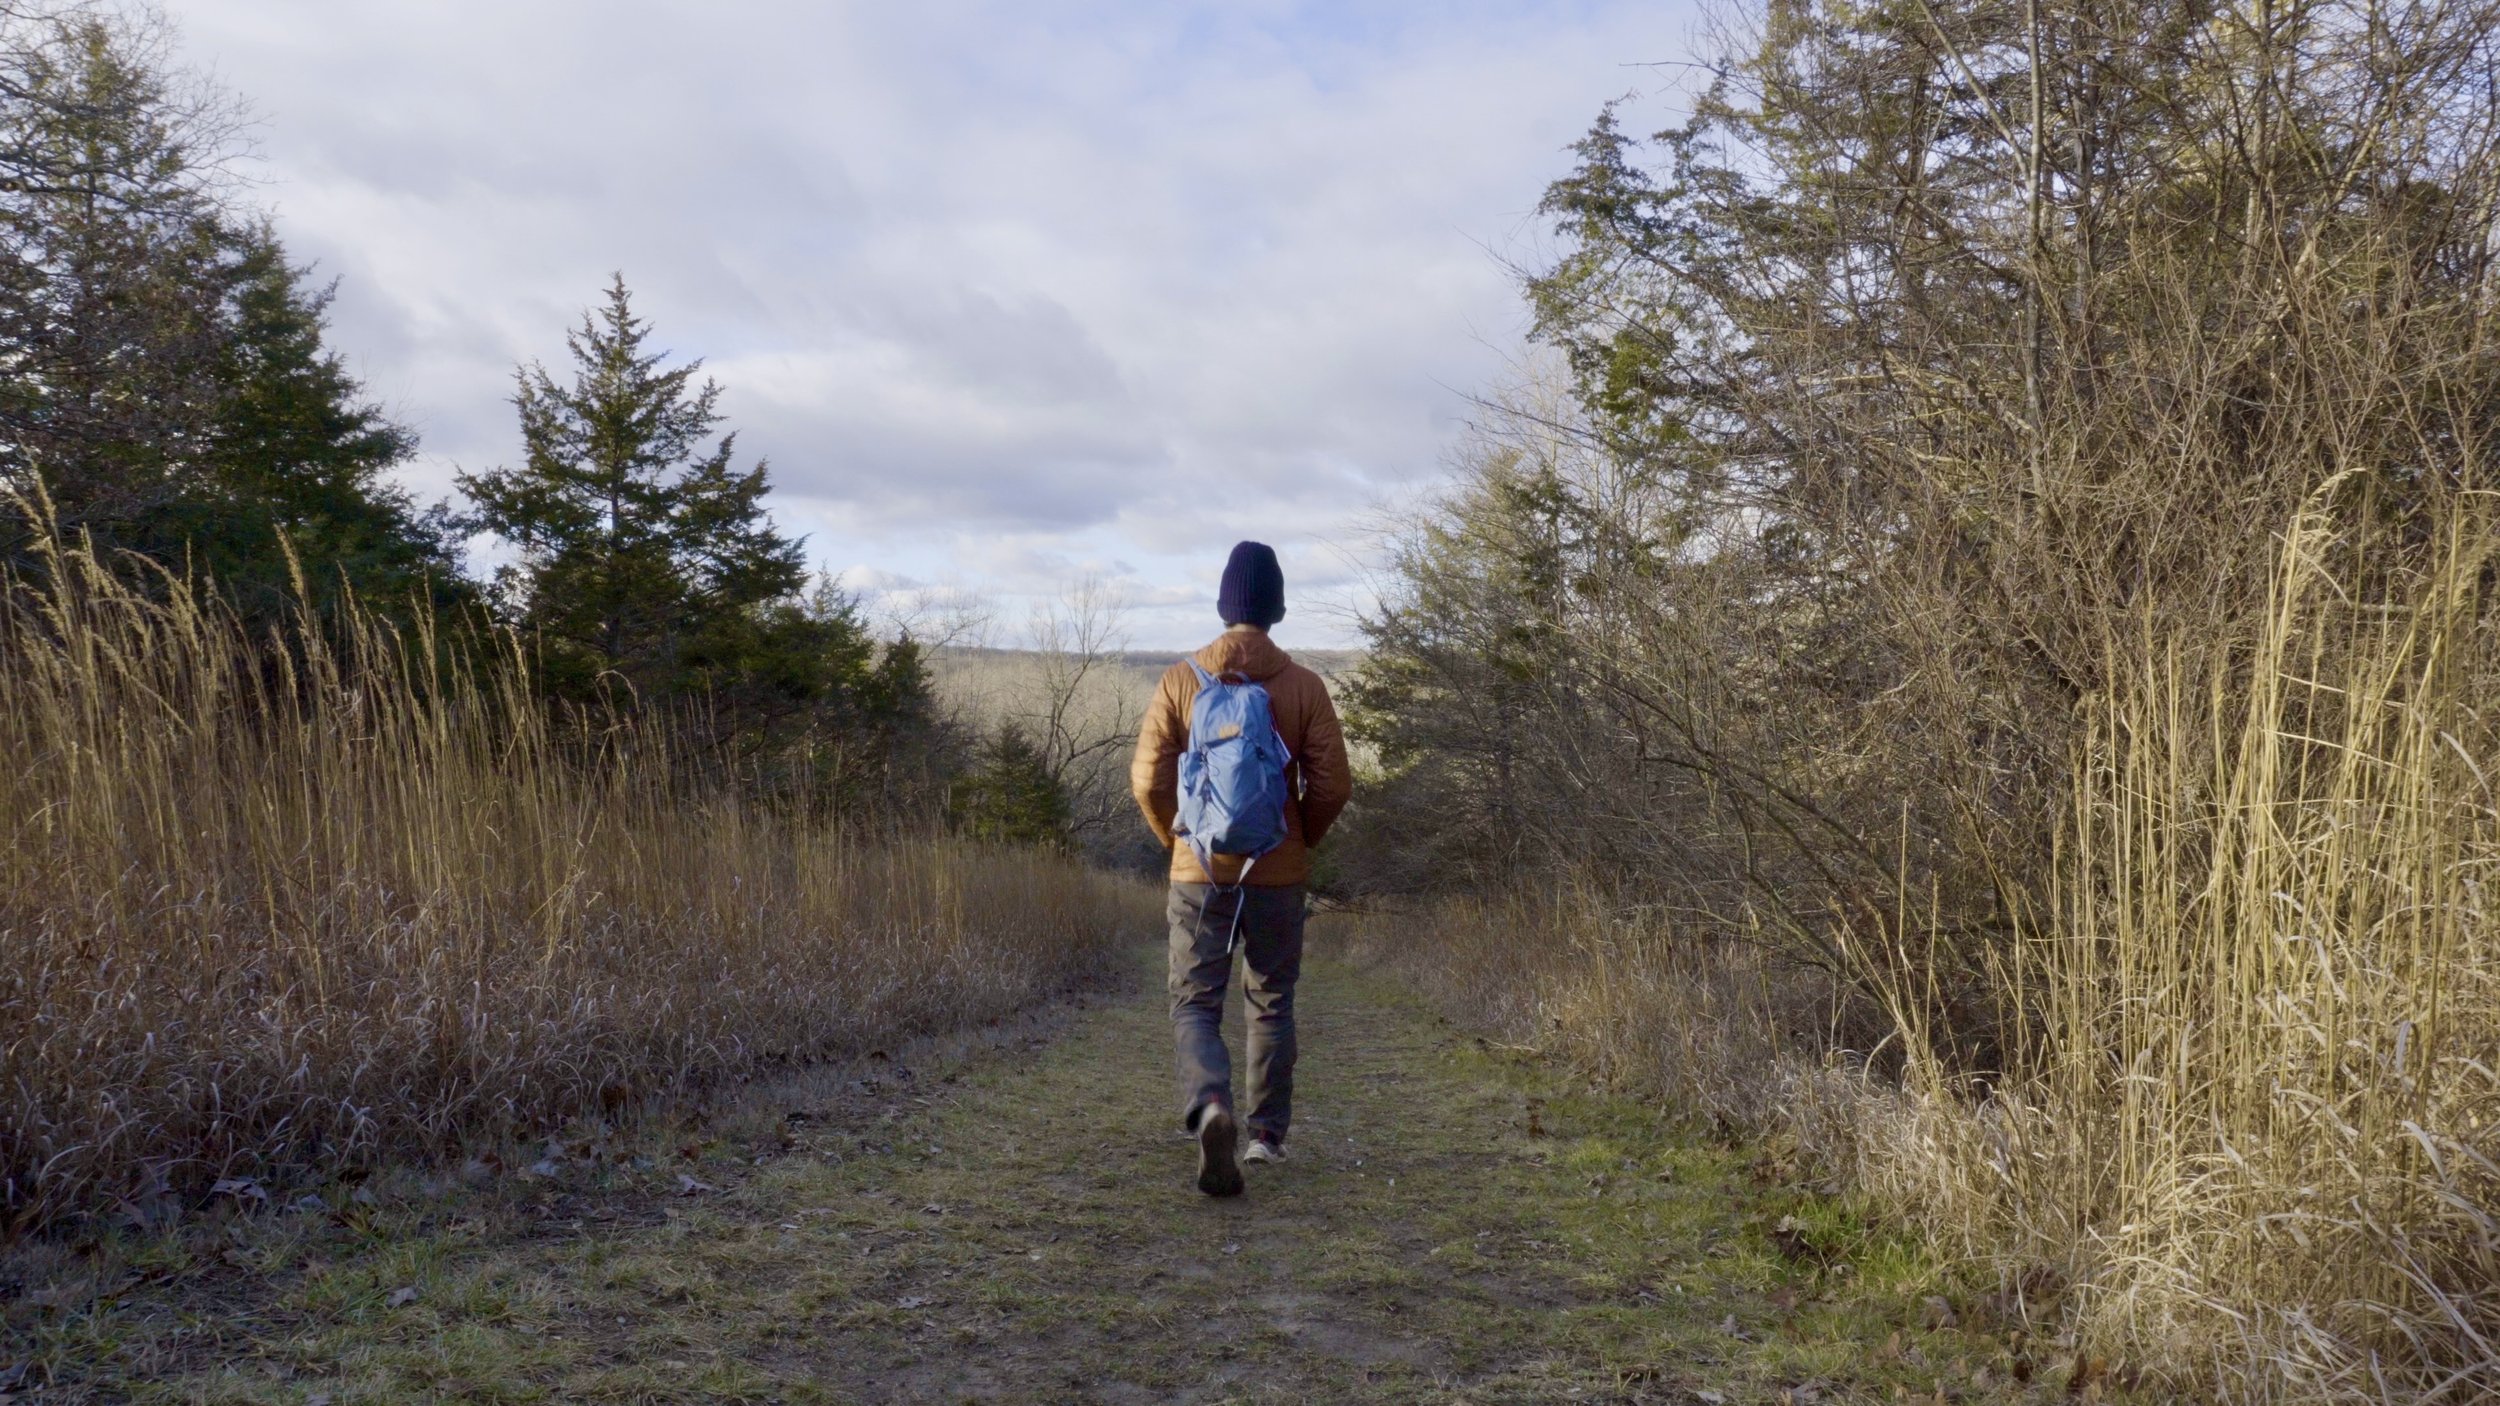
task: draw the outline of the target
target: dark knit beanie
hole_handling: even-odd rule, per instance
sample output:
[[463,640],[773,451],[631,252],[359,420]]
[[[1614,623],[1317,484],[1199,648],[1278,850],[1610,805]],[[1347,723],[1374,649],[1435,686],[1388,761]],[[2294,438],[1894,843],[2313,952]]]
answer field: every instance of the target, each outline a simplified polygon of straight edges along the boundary
[[1286,616],[1283,578],[1275,551],[1264,543],[1243,540],[1233,548],[1224,571],[1218,601],[1220,618],[1228,625],[1251,624],[1264,628],[1272,626]]

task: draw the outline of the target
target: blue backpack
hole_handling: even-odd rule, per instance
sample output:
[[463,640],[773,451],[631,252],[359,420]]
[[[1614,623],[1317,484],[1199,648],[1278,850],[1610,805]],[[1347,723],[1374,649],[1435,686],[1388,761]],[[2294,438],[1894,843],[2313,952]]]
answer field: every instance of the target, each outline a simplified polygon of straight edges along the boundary
[[1264,686],[1253,681],[1226,682],[1189,660],[1200,685],[1192,707],[1188,745],[1178,764],[1178,828],[1212,881],[1212,856],[1218,854],[1256,860],[1278,847],[1286,839],[1287,769],[1293,757],[1273,721],[1270,696]]

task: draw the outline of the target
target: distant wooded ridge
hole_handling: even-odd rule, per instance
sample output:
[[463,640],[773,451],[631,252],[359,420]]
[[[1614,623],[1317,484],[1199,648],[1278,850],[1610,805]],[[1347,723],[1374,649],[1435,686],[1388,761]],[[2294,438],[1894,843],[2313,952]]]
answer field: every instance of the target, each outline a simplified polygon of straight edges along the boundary
[[[1297,649],[1286,645],[1286,651],[1293,659],[1329,679],[1348,675],[1362,664],[1367,653],[1359,649]],[[1001,661],[1038,661],[1048,657],[1045,651],[1015,648],[978,646],[945,646],[930,651],[931,662],[991,660]],[[1142,670],[1157,674],[1193,650],[1181,648],[1164,649],[1131,649],[1108,654],[1106,659],[1124,670]]]

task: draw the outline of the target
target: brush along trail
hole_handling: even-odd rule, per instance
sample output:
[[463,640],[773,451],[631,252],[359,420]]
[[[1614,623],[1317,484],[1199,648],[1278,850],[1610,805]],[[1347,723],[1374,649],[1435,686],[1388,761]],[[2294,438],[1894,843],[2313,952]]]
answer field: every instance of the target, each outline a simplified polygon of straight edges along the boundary
[[1634,1102],[1594,1095],[1536,1055],[1490,1046],[1442,1022],[1375,975],[1315,962],[1302,986],[1302,1075],[1290,1162],[1252,1168],[1246,1197],[1212,1201],[1191,1190],[1192,1147],[1175,1129],[1160,978],[1141,964],[1125,993],[1086,999],[1041,1027],[797,1079],[694,1128],[517,1169],[453,1178],[385,1177],[292,1215],[260,1210],[124,1253],[118,1270],[9,1309],[20,1401],[269,1402],[1805,1402],[2062,1398],[2067,1367],[2027,1351],[1902,1239],[1867,1229],[1840,1204],[1784,1184],[1776,1156],[1692,1140]]

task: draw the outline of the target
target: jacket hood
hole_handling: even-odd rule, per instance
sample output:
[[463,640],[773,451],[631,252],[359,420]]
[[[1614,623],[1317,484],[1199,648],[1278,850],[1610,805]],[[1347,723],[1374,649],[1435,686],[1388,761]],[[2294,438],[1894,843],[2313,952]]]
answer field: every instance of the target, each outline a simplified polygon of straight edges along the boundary
[[1282,673],[1293,661],[1264,631],[1229,631],[1198,651],[1194,657],[1199,666],[1214,675],[1235,674],[1255,682],[1265,682]]

